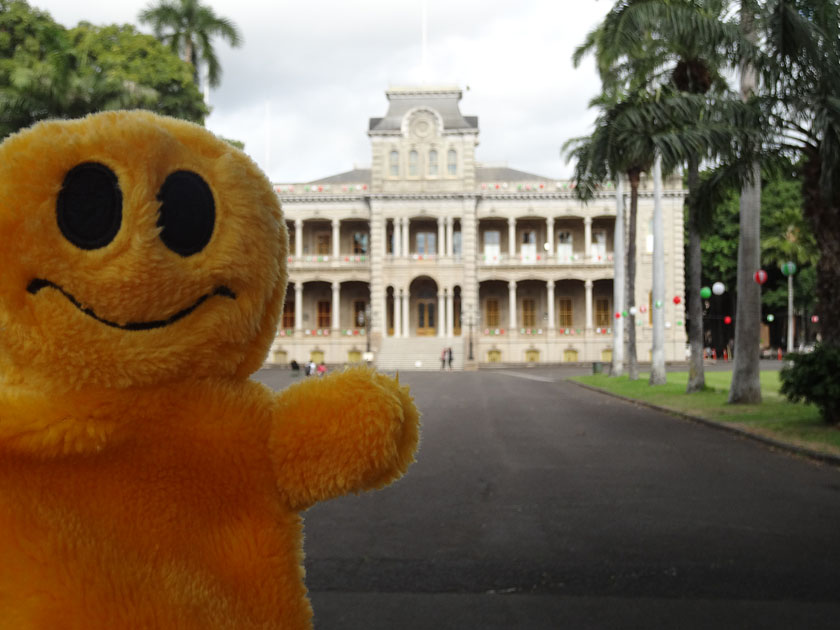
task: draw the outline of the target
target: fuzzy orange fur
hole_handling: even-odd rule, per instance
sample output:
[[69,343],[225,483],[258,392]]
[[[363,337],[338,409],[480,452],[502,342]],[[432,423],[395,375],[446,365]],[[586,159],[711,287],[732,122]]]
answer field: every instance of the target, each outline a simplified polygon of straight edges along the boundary
[[[198,126],[141,112],[109,112],[74,121],[44,122],[5,140],[0,150],[0,628],[309,628],[312,614],[303,582],[302,522],[298,512],[321,500],[386,485],[407,470],[418,442],[418,413],[405,387],[382,375],[361,368],[306,381],[279,394],[247,379],[261,364],[274,335],[285,292],[287,237],[278,201],[268,181],[246,156]],[[114,240],[100,249],[81,250],[64,238],[56,223],[56,201],[67,171],[84,161],[105,164],[117,175],[123,198],[122,223]],[[201,252],[185,257],[168,250],[159,239],[157,192],[168,174],[180,169],[199,173],[211,188],[217,214],[212,238]],[[123,330],[92,318],[83,307],[115,323],[163,320],[207,294],[212,295],[186,316],[169,325],[149,330]],[[53,287],[27,292],[33,278],[46,278],[75,296],[78,306]],[[236,293],[235,300],[210,294],[222,283]]]

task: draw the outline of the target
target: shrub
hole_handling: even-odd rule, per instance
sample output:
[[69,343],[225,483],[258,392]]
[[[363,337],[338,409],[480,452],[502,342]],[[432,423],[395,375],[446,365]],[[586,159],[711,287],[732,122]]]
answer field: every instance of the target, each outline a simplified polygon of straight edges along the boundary
[[780,392],[793,402],[803,401],[816,405],[827,424],[840,425],[840,348],[819,343],[812,352],[805,354],[796,353],[789,355],[790,363],[783,368],[780,373],[781,386]]

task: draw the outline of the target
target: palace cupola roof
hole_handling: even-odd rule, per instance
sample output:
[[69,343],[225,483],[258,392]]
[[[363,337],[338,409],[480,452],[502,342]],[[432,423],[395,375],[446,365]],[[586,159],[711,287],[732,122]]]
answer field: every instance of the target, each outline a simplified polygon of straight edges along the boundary
[[459,102],[462,97],[461,88],[450,86],[423,86],[421,87],[395,87],[386,91],[389,107],[386,117],[369,119],[369,135],[388,135],[401,132],[407,114],[419,110],[432,110],[438,115],[442,123],[443,131],[478,131],[478,116],[463,116],[460,111]]

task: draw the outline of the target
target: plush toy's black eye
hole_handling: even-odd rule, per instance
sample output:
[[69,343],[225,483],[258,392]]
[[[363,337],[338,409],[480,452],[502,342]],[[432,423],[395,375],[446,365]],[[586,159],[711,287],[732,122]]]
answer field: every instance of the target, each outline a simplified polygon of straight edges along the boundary
[[119,231],[122,217],[122,196],[117,178],[114,172],[104,165],[92,162],[79,164],[68,172],[59,193],[56,208],[58,227],[66,239],[81,249],[91,250],[103,247],[110,243]]
[[198,175],[189,171],[176,171],[169,175],[162,186],[157,197],[162,203],[159,212],[158,226],[163,228],[160,237],[167,247],[182,256],[186,257],[201,251],[208,243],[212,235],[215,219],[215,206],[212,193],[207,183]]

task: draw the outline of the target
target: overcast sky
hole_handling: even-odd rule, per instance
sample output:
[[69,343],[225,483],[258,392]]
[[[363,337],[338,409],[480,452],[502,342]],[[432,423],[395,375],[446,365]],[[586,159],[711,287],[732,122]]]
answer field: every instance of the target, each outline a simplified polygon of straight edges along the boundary
[[[600,88],[591,57],[575,70],[570,54],[613,4],[605,0],[346,0],[204,0],[219,15],[235,21],[243,36],[244,44],[235,50],[219,40],[215,45],[223,68],[222,85],[210,93],[212,112],[206,127],[219,134],[244,141],[248,152],[275,182],[305,182],[370,164],[370,144],[366,134],[369,117],[383,117],[387,110],[386,88],[427,83],[456,85],[463,89],[462,114],[479,116],[478,160],[556,178],[569,177],[572,168],[559,153],[567,138],[588,134],[596,114],[586,106]],[[137,23],[137,13],[150,3],[146,0],[28,0],[32,5],[50,12],[55,20],[69,27],[83,20],[96,24]],[[427,7],[427,63],[423,65],[423,2]]]

